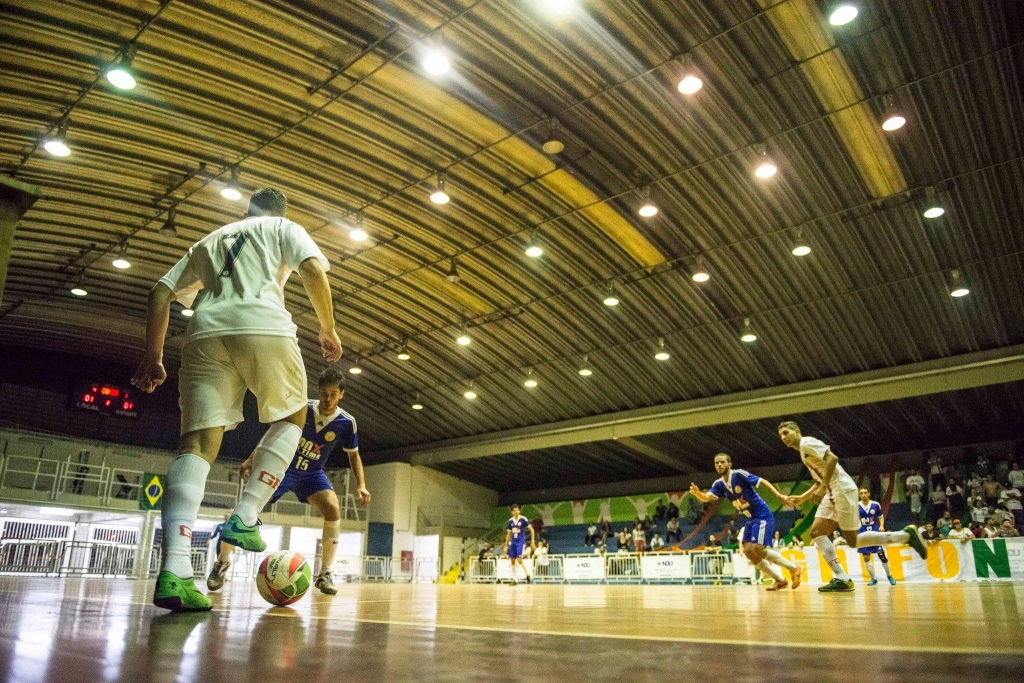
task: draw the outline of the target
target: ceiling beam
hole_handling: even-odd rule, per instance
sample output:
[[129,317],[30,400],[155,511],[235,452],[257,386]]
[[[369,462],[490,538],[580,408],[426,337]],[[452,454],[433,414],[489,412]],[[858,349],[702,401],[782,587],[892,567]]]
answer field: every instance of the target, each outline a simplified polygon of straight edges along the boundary
[[788,385],[547,424],[384,451],[377,454],[381,461],[405,459],[415,465],[427,465],[584,443],[689,429],[859,405],[1024,380],[1024,344],[1003,348],[883,369]]
[[681,462],[677,459],[650,445],[632,437],[623,437],[616,440],[618,443],[634,451],[647,458],[667,466],[683,474],[687,474],[697,471],[693,467]]

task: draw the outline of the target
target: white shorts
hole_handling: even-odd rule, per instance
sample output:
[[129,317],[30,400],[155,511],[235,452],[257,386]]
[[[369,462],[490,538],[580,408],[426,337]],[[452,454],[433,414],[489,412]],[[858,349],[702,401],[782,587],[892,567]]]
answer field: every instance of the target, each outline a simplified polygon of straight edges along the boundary
[[230,430],[243,421],[242,403],[247,388],[257,397],[260,421],[266,423],[275,422],[295,413],[307,404],[306,372],[295,337],[260,335],[230,335],[199,339],[188,343],[182,351],[182,362],[179,374],[179,404],[181,412],[181,434],[222,425]]
[[858,509],[858,488],[838,487],[834,493],[827,493],[818,507],[815,517],[827,519],[837,522],[841,530],[858,532],[861,526],[860,515]]

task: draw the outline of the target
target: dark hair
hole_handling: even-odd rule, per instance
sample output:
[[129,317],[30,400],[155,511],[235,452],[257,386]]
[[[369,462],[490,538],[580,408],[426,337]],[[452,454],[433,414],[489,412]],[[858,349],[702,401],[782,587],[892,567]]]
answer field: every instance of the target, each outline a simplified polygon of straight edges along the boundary
[[341,391],[345,391],[345,382],[343,376],[336,370],[328,368],[321,373],[318,380],[318,388],[322,388],[326,386],[337,386]]
[[287,200],[284,194],[280,191],[274,188],[262,188],[253,193],[250,198],[247,216],[275,216],[284,217],[286,212],[287,204]]
[[520,505],[518,504],[513,504],[510,506],[510,510],[518,508],[521,510],[522,509]]
[[784,428],[799,430],[799,427],[797,423],[793,421],[784,421],[780,423],[777,429],[780,430]]

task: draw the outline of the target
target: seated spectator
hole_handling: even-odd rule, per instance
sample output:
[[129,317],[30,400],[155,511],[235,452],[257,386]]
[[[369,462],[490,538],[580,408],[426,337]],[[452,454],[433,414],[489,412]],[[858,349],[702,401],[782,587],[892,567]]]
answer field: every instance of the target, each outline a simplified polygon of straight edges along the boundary
[[680,512],[678,507],[675,502],[670,501],[667,510],[666,515],[668,519],[676,519],[680,516]]
[[781,532],[778,530],[776,530],[772,540],[771,547],[776,548],[782,548],[786,545]]
[[629,548],[629,531],[628,527],[624,527],[622,531],[618,534],[616,539],[617,543],[617,553],[627,553]]
[[966,492],[970,498],[984,498],[983,479],[977,473],[973,473],[966,483]]
[[922,536],[926,542],[934,542],[940,539],[940,535],[931,522],[927,522],[924,526],[921,531]]
[[937,520],[936,527],[939,534],[942,538],[948,537],[947,536],[952,527],[952,517],[948,509],[943,513],[942,517]]
[[983,486],[986,502],[990,507],[994,507],[997,505],[1000,493],[1002,488],[999,483],[995,480],[993,474],[987,474]]
[[981,497],[979,496],[968,501],[969,508],[972,521],[984,524],[985,519],[989,516],[990,510]]
[[1013,515],[1006,506],[1005,504],[997,504],[992,511],[992,516],[997,526],[1001,526],[1003,521],[1009,519],[1013,525],[1015,519]]
[[940,488],[944,495],[946,481],[943,473],[944,469],[941,457],[936,454],[930,454],[926,452],[927,462],[929,469],[930,484],[933,491]]
[[709,550],[716,551],[721,550],[722,546],[721,540],[715,535],[710,535],[706,547]]
[[667,520],[667,513],[668,509],[665,505],[663,500],[659,499],[658,503],[655,509],[654,521],[659,522]]
[[673,542],[673,537],[675,543],[679,543],[681,539],[679,522],[677,518],[670,517],[666,524],[666,542],[671,543]]
[[956,479],[951,477],[946,489],[947,505],[949,510],[954,514],[962,514],[964,511],[964,501],[963,488]]
[[585,543],[588,547],[596,543],[598,539],[598,535],[597,534],[598,530],[597,526],[593,523],[591,523],[588,528],[587,533],[585,537]]
[[944,485],[935,485],[931,492],[930,497],[932,505],[931,519],[936,520],[942,517],[944,513],[948,513],[947,506],[947,501]]
[[993,517],[989,517],[985,520],[985,524],[982,530],[984,538],[993,538],[997,536],[999,529]]
[[947,538],[951,540],[958,540],[964,543],[975,539],[972,532],[962,526],[960,519],[954,519],[951,529],[947,535]]
[[603,519],[599,520],[601,532],[601,545],[605,546],[610,536],[612,536],[613,532],[610,522]]
[[606,552],[606,547],[605,543],[598,541],[594,546],[594,553],[603,556]]
[[642,521],[642,526],[644,531],[648,533],[652,531],[654,525],[649,515],[645,515],[644,519]]
[[984,537],[983,527],[980,523],[971,521],[970,530],[973,535],[976,539]]
[[1019,490],[1024,490],[1024,470],[1021,469],[1018,462],[1014,461],[1012,464],[1007,476],[1010,486]]
[[922,524],[924,508],[923,510],[922,500],[926,489],[924,478],[916,471],[912,471],[905,481],[904,486],[910,503],[911,511],[914,517],[916,525]]
[[799,535],[793,535],[787,547],[794,548],[803,548],[805,545],[802,539]]
[[833,533],[833,544],[836,546],[842,546],[849,545],[845,538],[843,536],[838,529]]
[[1005,538],[1019,537],[1020,535],[1016,528],[1013,525],[1010,519],[1004,519],[1002,524],[999,529],[996,537]]
[[655,532],[652,538],[650,547],[652,551],[661,551],[664,547],[664,543],[662,539],[659,534]]
[[1014,526],[1024,526],[1024,505],[1022,505],[1022,498],[1021,491],[1008,482],[1000,493],[999,503],[1004,505],[1014,518]]

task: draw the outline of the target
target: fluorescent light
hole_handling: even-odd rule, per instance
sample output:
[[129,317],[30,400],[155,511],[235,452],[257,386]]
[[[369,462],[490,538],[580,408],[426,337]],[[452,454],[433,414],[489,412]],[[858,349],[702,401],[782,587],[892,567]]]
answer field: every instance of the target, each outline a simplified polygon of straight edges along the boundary
[[932,219],[940,217],[945,214],[945,210],[941,207],[937,206],[933,206],[923,211],[923,216],[926,218]]
[[531,242],[526,248],[525,253],[528,257],[533,258],[537,258],[544,254],[542,247],[539,244],[535,242]]
[[73,295],[81,297],[87,296],[88,292],[83,287],[79,286],[74,287],[69,290]]
[[900,115],[891,115],[881,124],[884,131],[891,132],[900,129],[906,124],[906,118]]
[[365,230],[358,228],[351,230],[348,237],[354,241],[360,242],[364,241],[368,239],[368,234]]
[[699,91],[703,86],[703,81],[698,77],[692,74],[686,76],[678,83],[678,91],[685,95],[691,95]]
[[181,311],[181,315],[185,317],[192,317],[195,313],[193,309],[187,308],[183,308]]
[[658,212],[658,208],[649,200],[641,206],[638,210],[639,215],[643,217],[647,218],[655,216]]
[[434,48],[429,50],[423,60],[422,65],[425,71],[432,75],[442,75],[448,72],[451,67],[450,61],[445,53],[440,50]]
[[41,514],[56,516],[74,516],[78,514],[78,511],[54,507],[42,507],[37,510]]
[[44,149],[51,154],[58,157],[66,157],[70,155],[71,151],[62,138],[52,138],[44,141]]
[[758,166],[754,173],[757,178],[766,179],[775,175],[777,171],[777,167],[769,161],[765,160],[762,164]]
[[955,298],[959,298],[967,296],[971,292],[968,288],[962,286],[951,290],[950,295]]
[[411,408],[418,411],[423,409],[424,407],[422,403],[416,402],[411,405]]
[[842,4],[835,8],[829,17],[829,23],[835,26],[842,26],[847,24],[854,20],[858,14],[858,10],[856,6],[849,4]]
[[811,252],[811,248],[805,244],[799,244],[792,249],[792,254],[795,256],[803,256],[807,255]]

